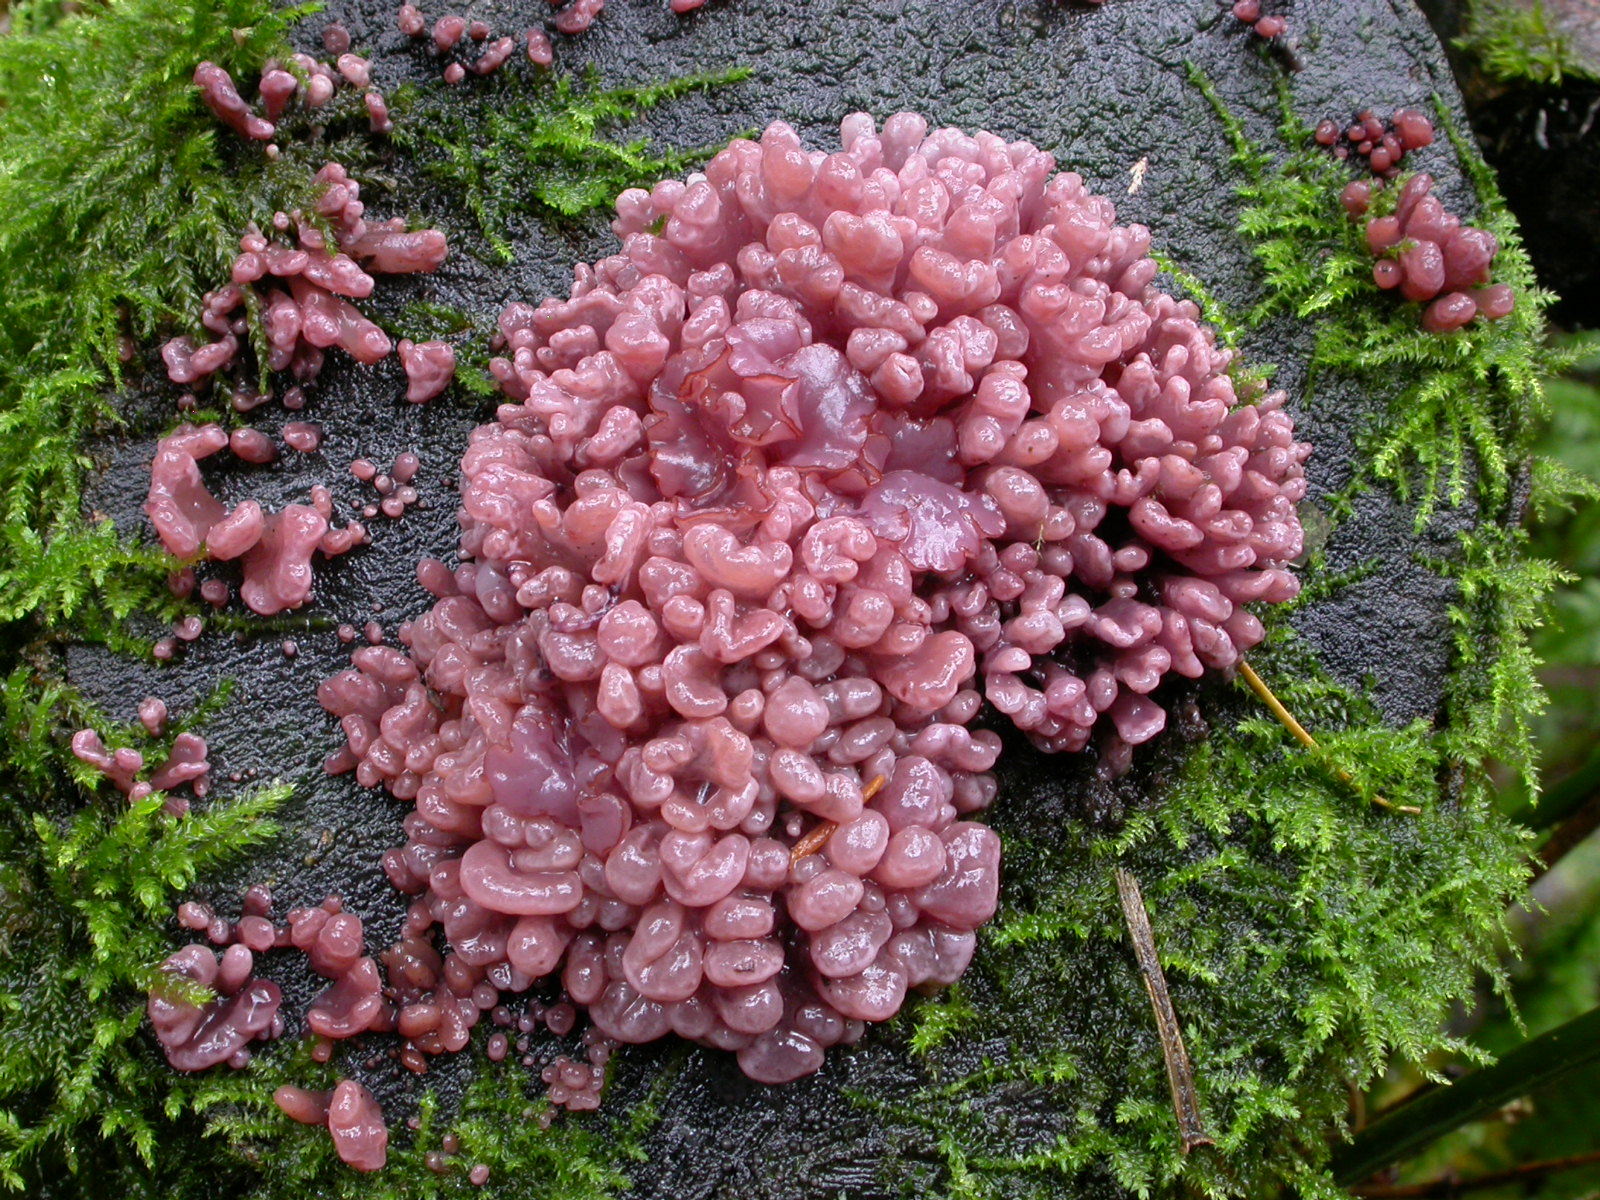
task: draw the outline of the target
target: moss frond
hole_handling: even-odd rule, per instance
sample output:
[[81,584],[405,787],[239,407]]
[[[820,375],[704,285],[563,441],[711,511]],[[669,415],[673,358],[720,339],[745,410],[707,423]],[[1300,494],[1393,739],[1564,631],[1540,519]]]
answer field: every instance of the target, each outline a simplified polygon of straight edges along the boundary
[[474,218],[491,256],[506,263],[515,256],[509,240],[513,216],[523,211],[569,219],[610,205],[624,188],[650,185],[703,160],[717,148],[657,148],[644,138],[619,143],[608,136],[663,102],[692,92],[737,83],[751,73],[741,69],[692,75],[643,86],[603,89],[592,72],[582,80],[541,74],[532,81],[494,80],[492,97],[469,115],[436,92],[408,97],[408,121],[396,128],[395,142],[415,155],[429,175],[455,189]]
[[1487,76],[1503,83],[1527,82],[1543,86],[1560,87],[1565,77],[1594,78],[1574,53],[1570,37],[1553,22],[1542,0],[1522,3],[1517,0],[1471,0],[1464,34],[1455,40],[1456,46],[1474,56]]

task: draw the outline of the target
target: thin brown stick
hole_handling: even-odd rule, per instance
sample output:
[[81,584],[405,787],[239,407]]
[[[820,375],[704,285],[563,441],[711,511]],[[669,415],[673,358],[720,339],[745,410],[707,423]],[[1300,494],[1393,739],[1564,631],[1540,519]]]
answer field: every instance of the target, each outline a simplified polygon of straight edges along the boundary
[[838,828],[837,823],[830,820],[824,820],[810,830],[794,844],[791,854],[791,865],[817,852],[828,840]]
[[1467,1179],[1444,1177],[1413,1184],[1399,1185],[1378,1184],[1359,1186],[1351,1189],[1354,1196],[1376,1200],[1401,1200],[1407,1198],[1445,1197],[1471,1190],[1479,1190],[1530,1180],[1550,1174],[1600,1163],[1600,1150],[1561,1158],[1537,1161]]
[[[1241,660],[1238,664],[1238,671],[1250,687],[1274,715],[1305,748],[1316,751],[1321,749],[1314,737],[1300,724],[1247,662]],[[1370,798],[1373,803],[1392,810],[1417,815],[1423,811],[1417,806],[1395,804],[1379,794],[1375,793]],[[1341,782],[1354,786],[1354,782],[1349,773],[1335,766],[1333,771]]]
[[1313,736],[1300,724],[1247,662],[1240,660],[1238,670],[1251,688],[1274,715],[1305,748],[1315,750],[1320,748]]
[[1570,852],[1583,842],[1600,827],[1600,793],[1596,793],[1559,824],[1534,855],[1530,883],[1541,877]]
[[[824,820],[810,830],[795,843],[791,853],[791,865],[816,852],[825,844],[838,827],[836,822]],[[862,792],[863,802],[869,802],[886,783],[888,778],[881,775],[876,777],[865,786]]]
[[1137,879],[1127,870],[1119,867],[1114,871],[1119,896],[1142,977],[1151,1000],[1162,1048],[1172,1101],[1185,1155],[1199,1146],[1216,1144],[1204,1130],[1190,1063],[1157,953],[1147,911]]

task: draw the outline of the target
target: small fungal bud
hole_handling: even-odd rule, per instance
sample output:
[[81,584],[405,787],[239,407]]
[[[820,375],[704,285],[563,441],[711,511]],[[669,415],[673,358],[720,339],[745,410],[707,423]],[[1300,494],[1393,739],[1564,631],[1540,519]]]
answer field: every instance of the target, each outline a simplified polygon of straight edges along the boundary
[[398,352],[408,380],[407,400],[416,403],[423,403],[437,396],[446,389],[453,378],[455,369],[455,352],[449,344],[441,341],[431,341],[418,344],[402,339],[398,346]]
[[258,89],[267,119],[274,122],[279,119],[300,85],[293,74],[280,68],[272,68],[263,73]]
[[393,123],[390,118],[387,103],[381,93],[373,91],[365,94],[364,103],[368,111],[371,132],[378,134],[387,134],[393,132]]
[[275,1090],[272,1097],[275,1104],[286,1116],[299,1123],[309,1125],[325,1125],[328,1119],[332,1091],[313,1091],[289,1085],[284,1085]]
[[339,73],[352,87],[365,88],[371,84],[370,65],[367,59],[348,53],[343,53],[338,56],[336,66]]
[[241,136],[255,140],[268,141],[274,136],[275,128],[272,122],[255,115],[239,94],[229,73],[214,63],[202,62],[195,70],[194,81],[207,105],[217,117]]
[[138,717],[140,722],[151,736],[158,737],[164,732],[168,715],[167,706],[159,697],[147,697],[138,705]]
[[555,19],[556,28],[563,34],[575,35],[586,31],[604,8],[605,0],[574,0],[569,6],[558,14]]
[[388,1132],[381,1110],[376,1100],[366,1088],[352,1080],[344,1080],[337,1085],[328,1103],[327,1126],[340,1159],[357,1171],[368,1172],[382,1169],[387,1159]]
[[1392,119],[1396,137],[1401,147],[1407,152],[1431,145],[1434,140],[1434,131],[1430,120],[1422,113],[1413,109],[1402,109],[1395,112]]
[[1513,311],[1515,304],[1515,293],[1511,286],[1503,283],[1477,289],[1472,293],[1479,312],[1488,320],[1501,319]]
[[467,21],[460,16],[450,15],[438,19],[433,28],[433,41],[438,51],[443,52],[453,48],[460,42],[467,28]]
[[488,45],[472,66],[473,72],[479,75],[489,75],[498,70],[511,56],[515,49],[515,40],[510,37],[503,37]]
[[282,433],[285,444],[299,452],[308,454],[316,451],[320,446],[324,430],[320,424],[309,422],[296,421],[287,423],[283,426]]
[[411,451],[404,451],[397,457],[390,473],[393,479],[399,484],[409,484],[416,476],[420,468],[420,460],[417,454]]
[[1363,215],[1370,205],[1371,185],[1363,181],[1357,180],[1347,185],[1341,194],[1341,202],[1347,213],[1353,217]]
[[272,462],[276,457],[276,449],[269,436],[259,430],[251,428],[241,428],[233,431],[229,437],[229,445],[232,452],[239,458],[247,462],[260,465]]
[[309,79],[306,90],[306,105],[314,110],[323,107],[332,100],[336,89],[335,81],[330,77],[322,74],[314,74]]
[[425,20],[419,9],[414,5],[407,3],[400,6],[397,13],[397,27],[402,34],[413,38],[423,36],[426,26]]

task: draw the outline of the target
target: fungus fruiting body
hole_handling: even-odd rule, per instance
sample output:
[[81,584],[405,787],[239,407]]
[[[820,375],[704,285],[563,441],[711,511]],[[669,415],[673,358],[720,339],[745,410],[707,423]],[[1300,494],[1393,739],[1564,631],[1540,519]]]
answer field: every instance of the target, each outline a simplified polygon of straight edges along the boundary
[[[1432,194],[1432,177],[1417,173],[1400,186],[1392,213],[1366,220],[1365,242],[1374,256],[1373,279],[1380,289],[1397,291],[1407,300],[1426,304],[1420,323],[1429,333],[1445,333],[1463,327],[1478,316],[1497,321],[1513,312],[1516,294],[1509,284],[1492,282],[1493,261],[1500,245],[1490,231],[1465,225]],[[1346,188],[1341,201],[1353,219],[1367,216],[1372,197],[1372,186],[1359,180]]]
[[[373,365],[392,353],[389,336],[352,303],[373,293],[375,275],[425,273],[438,269],[449,251],[443,234],[435,230],[408,231],[403,220],[367,221],[358,186],[337,163],[328,163],[314,177],[321,186],[315,214],[332,228],[332,245],[320,224],[301,212],[276,214],[271,237],[252,225],[240,239],[230,284],[207,295],[201,322],[218,339],[200,347],[187,335],[169,340],[161,350],[172,382],[203,386],[243,361],[253,315],[258,313],[267,353],[263,371],[286,371],[302,384],[318,376],[327,349],[340,348],[362,364]],[[291,504],[273,514],[249,498],[228,509],[206,487],[199,462],[224,450],[256,466],[273,462],[277,450],[265,433],[245,427],[228,433],[215,423],[181,426],[157,445],[145,510],[165,549],[182,559],[243,560],[242,600],[257,614],[272,615],[304,605],[313,590],[313,555],[338,556],[367,540],[359,520],[333,527],[333,499],[326,486],[313,487],[310,504]],[[418,404],[441,394],[455,374],[454,352],[446,343],[400,341],[399,354],[408,379],[407,397]],[[282,427],[285,444],[302,453],[314,453],[322,443],[321,425],[293,420]],[[412,490],[408,497],[388,497],[367,516],[397,516],[417,498]],[[242,386],[234,391],[234,407],[247,412],[262,394]],[[227,585],[208,579],[209,602],[227,603]],[[284,405],[298,408],[304,402],[298,386],[285,392]]]
[[[817,1070],[826,1048],[897,1012],[908,990],[959,978],[997,901],[1000,842],[974,815],[993,799],[997,734],[971,727],[986,703],[1049,750],[1082,750],[1097,736],[1109,771],[1162,728],[1161,680],[1232,666],[1263,634],[1246,603],[1293,597],[1305,454],[1277,395],[1239,405],[1222,351],[1192,305],[1157,290],[1146,229],[1114,225],[1114,208],[1030,144],[928,127],[909,113],[877,127],[861,113],[844,121],[842,152],[807,151],[786,124],[723,150],[701,175],[618,198],[619,254],[577,268],[571,296],[503,312],[504,356],[491,364],[508,402],[474,434],[462,462],[460,567],[424,559],[417,574],[437,603],[400,633],[410,652],[368,646],[318,692],[348,738],[329,766],[416,804],[385,870],[416,902],[390,966],[410,972],[396,1019],[424,1049],[451,1048],[479,1010],[470,997],[556,975],[604,1036],[631,1043],[675,1033],[736,1052],[747,1075],[775,1083]],[[437,922],[451,945],[441,962],[426,932]]]

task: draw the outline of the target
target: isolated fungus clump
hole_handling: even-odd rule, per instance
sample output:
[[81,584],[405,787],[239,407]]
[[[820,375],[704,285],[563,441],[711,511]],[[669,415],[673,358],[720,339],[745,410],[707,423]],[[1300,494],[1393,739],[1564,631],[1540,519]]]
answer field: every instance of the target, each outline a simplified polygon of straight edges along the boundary
[[[241,238],[228,285],[206,295],[200,321],[216,340],[199,346],[187,335],[170,339],[161,350],[171,381],[201,387],[220,374],[250,366],[251,321],[258,319],[267,357],[253,366],[263,373],[286,372],[298,382],[283,394],[284,406],[298,409],[305,402],[300,386],[319,375],[327,349],[338,348],[366,366],[382,361],[394,349],[387,334],[355,306],[377,286],[373,275],[431,273],[443,263],[449,247],[438,230],[407,230],[404,220],[367,221],[358,183],[337,163],[327,163],[313,178],[321,187],[314,213],[276,213],[270,236],[252,224]],[[207,488],[199,462],[225,451],[250,464],[267,465],[278,455],[271,438],[257,429],[239,428],[230,433],[215,423],[181,426],[158,443],[145,510],[163,546],[180,560],[242,561],[241,598],[253,612],[269,616],[303,605],[313,592],[313,556],[334,557],[367,541],[365,526],[353,519],[336,528],[332,493],[324,486],[313,487],[309,504],[290,504],[273,513],[251,498],[229,508]],[[420,404],[442,393],[454,377],[455,355],[448,343],[401,341],[398,347],[409,399]],[[282,427],[284,443],[298,452],[312,454],[321,446],[321,426],[293,420]],[[232,407],[245,413],[264,401],[266,390],[240,382],[231,390]],[[201,595],[212,603],[227,601],[227,584],[208,579]],[[190,640],[199,633],[198,619],[190,618],[193,630],[177,629],[177,638]],[[405,508],[398,498],[380,510],[395,517]],[[175,643],[157,644],[158,657],[171,657]]]
[[1372,186],[1361,180],[1349,184],[1340,199],[1353,220],[1365,217],[1365,242],[1376,259],[1371,275],[1380,289],[1397,291],[1407,300],[1426,304],[1420,323],[1430,333],[1445,333],[1461,328],[1480,315],[1491,322],[1509,315],[1515,307],[1515,291],[1509,284],[1493,282],[1493,263],[1500,246],[1492,232],[1464,224],[1432,194],[1432,176],[1420,173],[1409,178],[1395,193],[1392,212],[1368,216],[1375,196]]
[[[171,955],[159,968],[164,978],[151,989],[146,1011],[171,1066],[182,1071],[197,1071],[225,1063],[238,1070],[250,1062],[249,1043],[281,1036],[285,1025],[278,1012],[283,998],[276,982],[253,978],[254,954],[243,944],[230,945],[219,957],[204,945],[194,944]],[[213,999],[198,1002],[182,995],[181,987],[212,991]]]
[[[944,986],[961,976],[998,898],[1000,841],[972,816],[994,798],[998,734],[972,725],[987,706],[1048,750],[1082,750],[1097,739],[1108,772],[1163,728],[1162,680],[1233,667],[1264,634],[1247,603],[1293,598],[1305,456],[1279,393],[1240,405],[1222,350],[1192,304],[1159,291],[1146,228],[1116,226],[1113,206],[1031,144],[944,129],[902,112],[879,129],[865,113],[844,120],[841,152],[808,151],[785,123],[722,150],[700,175],[624,192],[616,205],[620,253],[577,268],[570,297],[506,307],[494,373],[509,401],[473,435],[462,461],[460,565],[418,564],[434,607],[400,632],[409,652],[369,645],[318,692],[348,741],[327,765],[415,804],[385,871],[414,901],[403,945],[384,960],[417,982],[402,998],[397,1027],[422,1050],[454,1049],[493,996],[555,975],[605,1038],[640,1043],[671,1033],[734,1051],[748,1076],[776,1083],[818,1070],[826,1049],[895,1014],[909,989]],[[441,960],[426,933],[437,922],[451,945]]]
[[1370,108],[1358,112],[1350,123],[1344,124],[1330,118],[1320,121],[1313,132],[1316,143],[1327,148],[1340,160],[1349,160],[1353,156],[1367,165],[1374,174],[1388,178],[1394,175],[1407,154],[1427,147],[1434,142],[1434,130],[1426,115],[1415,109],[1398,109],[1387,121]]
[[[252,611],[267,617],[304,604],[313,592],[313,556],[335,557],[367,541],[367,532],[358,520],[335,528],[332,495],[325,486],[312,487],[311,504],[290,504],[276,512],[267,512],[256,499],[245,499],[230,509],[209,490],[199,468],[199,461],[226,450],[248,462],[260,462],[262,455],[249,449],[254,439],[244,441],[243,455],[220,425],[210,423],[197,427],[185,423],[158,443],[144,509],[165,549],[184,561],[242,561],[243,576],[239,596]],[[177,629],[177,637],[190,641],[201,632],[199,618],[187,618]],[[221,599],[226,603],[227,589],[223,583]]]
[[[386,333],[359,311],[354,302],[371,296],[376,285],[374,275],[432,273],[449,253],[444,234],[436,230],[408,230],[403,219],[367,221],[359,186],[337,162],[318,170],[313,182],[322,185],[312,213],[277,213],[267,234],[252,224],[241,237],[228,284],[206,295],[200,321],[216,340],[199,346],[187,335],[171,339],[161,348],[169,379],[184,385],[202,383],[240,362],[249,339],[250,313],[258,313],[268,353],[262,371],[286,372],[303,384],[319,375],[327,349],[338,348],[365,365],[385,359],[394,349]],[[407,350],[405,365],[409,378],[422,365],[431,395],[438,393],[454,368],[453,352],[446,344],[430,342]]]
[[1259,37],[1269,40],[1281,37],[1289,31],[1288,19],[1281,15],[1264,12],[1262,0],[1235,0],[1229,9],[1230,14],[1238,21],[1248,27]]

